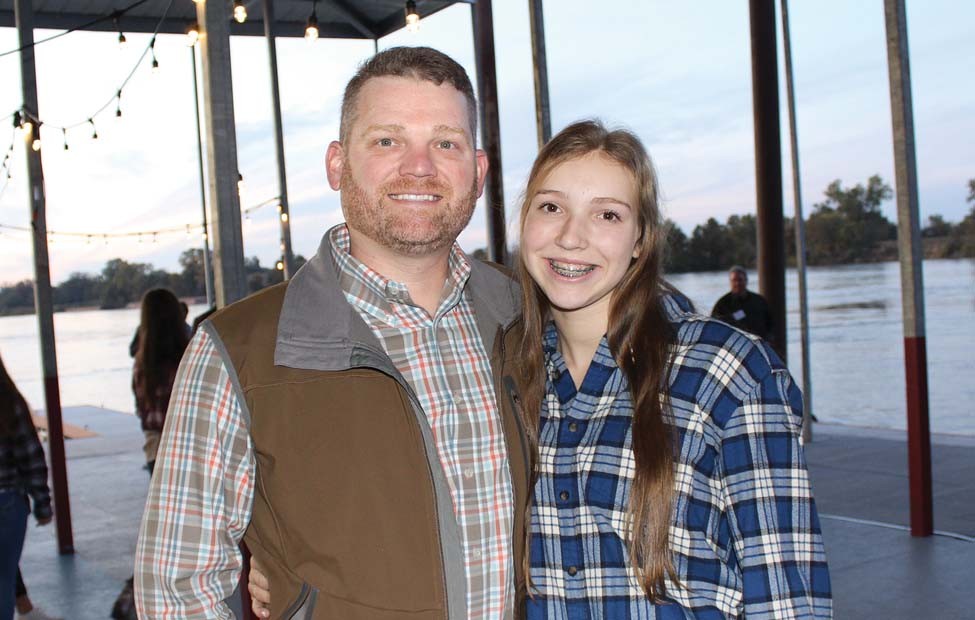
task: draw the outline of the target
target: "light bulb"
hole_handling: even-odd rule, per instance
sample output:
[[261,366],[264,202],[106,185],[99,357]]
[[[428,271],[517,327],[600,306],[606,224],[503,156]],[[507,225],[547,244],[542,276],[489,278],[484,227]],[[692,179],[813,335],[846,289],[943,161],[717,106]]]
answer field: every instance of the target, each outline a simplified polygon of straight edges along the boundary
[[247,12],[246,8],[241,0],[234,0],[233,9],[233,14],[234,18],[237,23],[244,23],[247,18]]

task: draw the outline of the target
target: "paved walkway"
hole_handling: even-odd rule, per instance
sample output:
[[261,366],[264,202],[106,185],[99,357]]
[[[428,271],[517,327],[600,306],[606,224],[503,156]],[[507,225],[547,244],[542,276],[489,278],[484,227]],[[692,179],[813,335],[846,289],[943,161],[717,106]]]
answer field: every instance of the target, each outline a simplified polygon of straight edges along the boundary
[[[969,595],[975,562],[975,438],[935,436],[933,449],[935,524],[939,534],[922,540],[909,536],[909,520],[906,446],[903,433],[833,426],[816,425],[815,441],[806,450],[823,524],[835,596],[836,619],[891,619],[935,618],[945,620],[973,618]],[[47,613],[72,620],[106,619],[116,596],[131,571],[136,537],[148,481],[141,449],[142,435],[134,417],[95,407],[74,407],[64,410],[65,422],[94,431],[98,436],[67,441],[68,472],[76,554],[69,556],[58,556],[54,526],[30,527],[21,567],[33,600]]]

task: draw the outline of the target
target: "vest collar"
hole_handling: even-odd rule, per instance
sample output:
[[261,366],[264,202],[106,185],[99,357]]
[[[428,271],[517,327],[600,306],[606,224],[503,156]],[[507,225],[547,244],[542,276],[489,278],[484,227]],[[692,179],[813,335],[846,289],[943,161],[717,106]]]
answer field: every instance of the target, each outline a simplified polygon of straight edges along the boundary
[[[381,352],[382,346],[370,329],[346,300],[338,281],[336,266],[330,250],[329,235],[328,231],[321,240],[318,252],[289,280],[279,320],[274,359],[274,364],[288,367],[324,371],[348,369],[353,365],[353,356],[365,347]],[[477,260],[471,259],[471,275],[467,285],[472,297],[478,328],[486,349],[491,352],[498,328],[510,325],[519,314],[519,289],[512,279],[500,271]]]

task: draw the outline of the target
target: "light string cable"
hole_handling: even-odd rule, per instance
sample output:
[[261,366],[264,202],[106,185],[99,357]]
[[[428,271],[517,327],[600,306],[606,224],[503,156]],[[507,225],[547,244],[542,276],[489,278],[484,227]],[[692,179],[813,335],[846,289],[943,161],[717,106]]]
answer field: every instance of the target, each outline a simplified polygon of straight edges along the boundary
[[[11,172],[13,164],[13,153],[16,141],[17,141],[16,130],[13,130],[10,144],[4,155],[3,162],[0,166],[0,182],[3,182],[0,186],[0,200],[3,196],[10,183],[12,176]],[[7,119],[2,119],[1,122]],[[13,115],[9,115],[8,118]]]
[[[156,25],[149,42],[125,79],[117,89],[115,94],[93,113],[78,122],[64,125],[58,125],[45,122],[35,116],[31,111],[25,109],[21,112],[39,126],[43,124],[61,130],[64,134],[68,130],[84,125],[90,124],[94,127],[93,119],[106,109],[114,102],[120,103],[122,91],[134,75],[149,52],[153,50],[158,32],[165,20],[175,0],[170,0],[162,16]],[[127,11],[148,0],[141,0],[122,11]],[[121,117],[121,109],[117,106],[116,115]],[[102,19],[111,19],[117,17],[117,13],[112,15]],[[92,136],[97,137],[97,129]]]
[[33,43],[0,53],[0,58],[17,53],[23,50],[32,48],[44,43],[57,39],[66,35],[80,30],[84,30],[96,24],[112,19],[116,19],[131,10],[149,1],[150,0],[137,0],[136,2],[122,9],[116,10],[107,15],[97,17],[86,23],[79,25],[47,38],[35,41]]
[[[151,230],[119,232],[80,232],[47,230],[48,237],[63,237],[82,238],[89,242],[94,241],[105,241],[109,239],[128,238],[136,238],[140,239],[147,238],[155,242],[158,235],[181,233],[191,234],[195,231],[202,231],[203,227],[202,223],[192,223]],[[280,202],[279,197],[274,197],[246,208],[241,211],[246,216],[259,209]],[[31,233],[33,229],[29,227],[12,225],[0,223],[0,230]],[[3,188],[7,188],[5,182]]]

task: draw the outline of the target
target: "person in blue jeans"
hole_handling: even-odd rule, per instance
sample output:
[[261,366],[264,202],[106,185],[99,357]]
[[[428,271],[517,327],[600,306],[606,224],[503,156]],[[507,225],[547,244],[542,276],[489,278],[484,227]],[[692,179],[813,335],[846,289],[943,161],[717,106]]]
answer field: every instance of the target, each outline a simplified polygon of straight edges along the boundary
[[0,359],[0,530],[3,534],[0,538],[0,620],[11,620],[14,614],[18,565],[24,542],[28,517],[31,511],[28,496],[33,502],[33,512],[39,526],[52,521],[51,495],[47,480],[48,473],[43,449],[33,424],[26,401],[17,389]]

